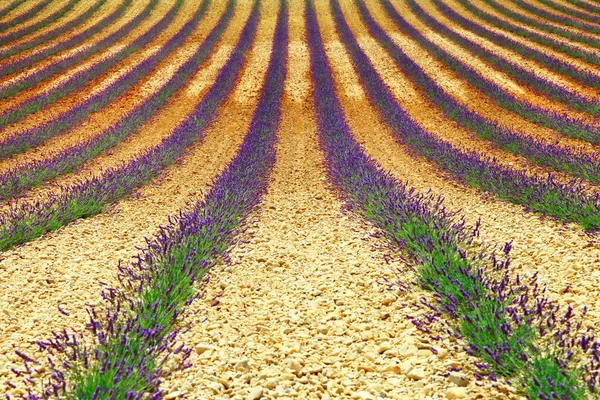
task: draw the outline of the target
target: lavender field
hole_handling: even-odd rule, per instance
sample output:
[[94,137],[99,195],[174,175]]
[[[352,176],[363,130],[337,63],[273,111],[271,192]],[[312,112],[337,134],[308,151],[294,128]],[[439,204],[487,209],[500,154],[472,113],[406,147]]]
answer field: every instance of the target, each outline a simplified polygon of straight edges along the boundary
[[7,399],[183,399],[206,400],[312,399],[317,400],[541,399],[584,400],[600,398],[600,13],[600,0],[0,0],[0,287],[0,393]]

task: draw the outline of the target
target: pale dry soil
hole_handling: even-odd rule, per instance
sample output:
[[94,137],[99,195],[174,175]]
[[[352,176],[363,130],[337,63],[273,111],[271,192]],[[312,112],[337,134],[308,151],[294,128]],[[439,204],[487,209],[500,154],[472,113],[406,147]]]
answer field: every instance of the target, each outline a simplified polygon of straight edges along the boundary
[[[384,261],[383,240],[370,237],[374,231],[341,211],[342,204],[328,188],[311,113],[307,105],[288,99],[285,104],[273,180],[259,211],[251,220],[244,242],[231,250],[229,263],[214,268],[210,273],[210,281],[204,288],[204,297],[192,305],[191,329],[180,338],[194,349],[191,357],[192,367],[168,379],[163,385],[169,399],[183,395],[193,399],[244,400],[269,399],[398,399],[485,398],[485,392],[503,399],[512,389],[502,385],[503,394],[486,382],[481,388],[473,380],[472,360],[457,345],[447,340],[436,342],[420,333],[407,318],[424,312],[414,304],[424,293],[416,286],[407,294],[382,286],[383,276],[393,279],[397,268],[402,279],[413,279],[412,275],[400,260]],[[462,368],[461,372],[443,376],[450,366]]]
[[[30,26],[35,24],[46,18],[57,11],[65,5],[69,0],[57,0],[53,1],[46,5],[33,16],[18,24],[7,29],[2,32],[2,36],[6,35]],[[18,9],[23,11],[21,13],[11,15],[14,17],[21,15],[27,12],[35,7],[40,2],[37,1],[33,2],[25,2],[27,9],[22,8],[19,5]],[[31,33],[25,36],[28,37],[36,33]],[[31,6],[27,6],[27,5],[31,4]],[[13,10],[14,13],[17,10]]]

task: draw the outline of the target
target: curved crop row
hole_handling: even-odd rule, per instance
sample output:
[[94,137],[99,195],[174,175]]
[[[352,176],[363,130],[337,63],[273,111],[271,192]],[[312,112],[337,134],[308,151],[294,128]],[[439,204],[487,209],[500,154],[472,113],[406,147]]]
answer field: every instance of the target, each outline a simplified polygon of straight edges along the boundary
[[[599,22],[598,17],[591,15],[587,13],[576,10],[572,8],[566,7],[553,1],[549,0],[537,0],[541,3],[555,10],[568,15],[590,22],[594,24],[598,24]],[[580,6],[583,2],[578,2]]]
[[14,0],[8,4],[0,10],[0,17],[4,16],[13,10],[26,1],[27,0]]
[[76,18],[49,31],[32,39],[5,50],[0,50],[0,59],[2,59],[33,48],[38,45],[43,44],[80,25],[89,19],[94,14],[105,4],[107,0],[97,0],[95,4],[94,4]]
[[37,4],[33,7],[25,12],[22,13],[8,21],[0,22],[0,31],[4,31],[20,24],[32,18],[36,15],[54,0],[42,0]]
[[600,34],[600,26],[596,24],[591,24],[583,22],[565,15],[558,15],[539,8],[521,0],[510,0],[520,8],[529,12],[543,19],[554,22],[561,25],[564,25],[579,29],[585,32],[590,32],[596,34]]
[[[123,93],[152,69],[182,42],[183,37],[177,37],[176,40],[170,40],[156,53],[102,90],[88,98],[83,102],[72,106],[68,111],[53,119],[39,126],[18,132],[0,141],[0,159],[7,158],[37,146],[54,136],[66,132],[91,113],[97,111],[108,104],[114,99]],[[95,78],[135,51],[149,43],[160,34],[173,19],[183,4],[183,0],[178,0],[164,17],[147,32],[138,38],[127,47],[119,52],[88,69],[76,74],[62,84],[51,90],[29,99],[5,112],[0,118],[0,126],[6,126],[9,122],[15,122],[34,112],[39,111],[45,106],[54,102],[72,92],[85,86],[90,80]],[[188,35],[192,32],[191,26],[186,25]]]
[[[410,58],[402,51],[373,19],[362,0],[355,0],[370,34],[385,48],[396,64],[447,117],[455,121],[465,128],[470,130],[483,139],[491,141],[502,149],[524,157],[538,164],[569,173],[576,177],[583,178],[595,183],[600,183],[600,165],[595,156],[582,153],[575,153],[557,145],[540,142],[512,129],[502,127],[468,108],[447,93]],[[567,132],[569,136],[581,138],[582,133],[569,118],[560,119],[561,115],[553,115],[528,103],[521,102],[510,95],[493,82],[487,79],[427,39],[398,14],[387,0],[381,0],[386,10],[399,28],[426,48],[429,52],[463,77],[471,84],[504,107],[534,122],[545,122],[553,127],[559,124],[560,132]],[[600,144],[600,134],[585,138],[594,144]],[[591,135],[590,131],[584,129],[583,134]]]
[[[499,70],[510,76],[518,82],[530,88],[539,93],[544,94],[574,109],[586,112],[595,116],[600,116],[600,103],[595,99],[590,99],[576,92],[569,90],[524,68],[515,63],[497,55],[471,40],[450,31],[447,38],[453,41],[475,56],[492,65]],[[423,10],[413,1],[407,1],[413,12],[423,18]],[[391,4],[387,8],[391,10]]]
[[26,35],[34,32],[54,22],[62,17],[74,7],[80,0],[68,0],[70,1],[54,13],[45,18],[38,22],[2,36],[0,36],[0,45],[5,45],[21,38]]
[[[367,157],[353,138],[336,95],[330,68],[328,64],[311,0],[306,0],[306,24],[315,92],[314,100],[317,116],[321,145],[325,154],[330,180],[351,208],[381,229],[394,246],[404,250],[418,265],[419,283],[437,295],[437,304],[431,306],[449,318],[458,335],[467,341],[467,351],[486,361],[477,365],[504,377],[515,378],[529,399],[568,398],[574,400],[583,399],[586,394],[585,384],[592,388],[596,379],[591,374],[580,377],[582,365],[596,367],[587,357],[577,361],[572,355],[573,350],[590,351],[592,360],[596,351],[587,347],[590,338],[586,335],[569,340],[574,336],[566,327],[572,317],[572,310],[568,311],[562,325],[549,326],[548,321],[559,319],[557,307],[543,297],[534,280],[526,283],[511,279],[508,272],[509,262],[499,262],[494,255],[482,253],[471,258],[464,249],[470,247],[470,234],[462,223],[451,222],[455,216],[447,213],[441,205],[442,200],[419,195],[381,170],[373,160]],[[336,0],[330,0],[335,14],[341,13]],[[544,342],[549,342],[549,350],[539,345]],[[508,255],[510,244],[504,248]]]
[[[600,66],[600,57],[597,53],[573,46],[561,41],[555,39],[550,36],[538,33],[537,31],[525,29],[520,26],[497,17],[482,10],[474,5],[468,0],[456,0],[469,11],[486,22],[503,30],[527,39],[550,48],[555,51],[563,53],[571,57],[583,60],[588,63]],[[446,17],[472,32],[477,32],[484,27],[468,19],[463,17],[443,2],[439,0],[432,0],[440,12],[442,12]]]
[[[511,10],[495,0],[482,0],[486,3],[500,13],[511,19],[540,30],[559,35],[567,39],[582,43],[596,48],[600,48],[600,40],[588,35],[577,32],[573,32],[551,24],[546,23],[537,19],[531,18]],[[457,0],[462,3],[464,0]]]
[[579,8],[581,8],[592,13],[595,13],[600,14],[600,7],[588,3],[584,1],[576,0],[567,0],[569,3],[574,5]]
[[[526,58],[537,62],[558,73],[569,77],[585,86],[600,88],[600,76],[596,73],[591,73],[568,62],[563,61],[553,56],[538,50],[530,46],[525,45],[504,35],[498,34],[481,25],[467,19],[461,16],[439,0],[432,0],[436,5],[446,16],[460,25],[464,28],[476,34],[489,40],[495,44],[515,52]],[[417,6],[415,12],[427,25],[432,26],[446,37],[451,38],[457,42],[462,41],[462,37],[447,27],[441,24]],[[558,42],[554,42],[554,47],[563,48],[564,44]],[[596,63],[600,62],[600,57],[594,55],[592,60]],[[553,40],[548,38],[544,41],[551,43]],[[412,0],[411,5],[415,3]]]
[[[13,95],[29,88],[61,72],[65,71],[70,67],[81,62],[106,48],[125,36],[150,15],[158,0],[152,0],[136,17],[115,32],[91,46],[83,49],[72,55],[44,67],[27,77],[17,81],[0,89],[0,101]],[[25,70],[37,62],[45,59],[61,51],[66,50],[77,45],[109,25],[122,15],[131,4],[133,0],[126,0],[119,8],[93,26],[61,43],[25,57],[0,66],[0,79],[19,71]]]
[[0,251],[6,250],[16,245],[27,242],[76,220],[98,214],[106,210],[108,206],[125,197],[130,195],[137,189],[152,179],[182,156],[187,148],[202,138],[206,127],[212,120],[216,111],[233,89],[243,66],[245,55],[253,40],[259,14],[258,4],[253,10],[234,53],[220,72],[214,84],[192,114],[170,134],[157,145],[149,149],[139,156],[121,166],[109,169],[100,176],[63,188],[61,195],[55,196],[44,202],[14,204],[10,210],[0,216]]
[[[180,363],[184,362],[187,350],[182,347],[172,350],[185,309],[196,297],[194,286],[230,245],[247,217],[259,204],[269,182],[268,177],[275,163],[275,145],[285,81],[287,53],[288,15],[286,0],[281,0],[271,57],[261,95],[250,126],[239,152],[217,179],[205,199],[163,229],[128,268],[120,268],[124,288],[120,291],[112,291],[105,297],[109,302],[106,321],[92,316],[91,325],[96,341],[96,348],[89,349],[79,344],[68,334],[41,344],[68,356],[68,362],[54,368],[53,380],[46,391],[46,398],[53,395],[53,385],[66,391],[66,399],[122,398],[125,394],[133,398],[147,394],[153,399],[161,398],[162,394],[158,389],[163,362],[171,350],[175,354],[183,352]],[[252,18],[244,30],[242,41],[250,37]],[[231,57],[240,57],[238,50],[248,50],[237,47]]]
[[[170,96],[186,84],[212,52],[234,13],[234,0],[229,0],[227,7],[217,24],[189,60],[184,63],[169,80],[119,121],[99,134],[90,139],[51,155],[44,159],[25,163],[0,174],[0,199],[8,199],[26,190],[39,185],[44,182],[74,171],[85,162],[115,146],[137,130],[149,119],[169,100]],[[195,19],[187,23],[191,26],[195,26],[208,7],[210,0],[204,0]],[[183,28],[172,40],[179,41],[184,38],[189,29]]]
[[461,181],[485,191],[492,193],[500,198],[523,206],[530,210],[568,222],[575,222],[590,230],[600,230],[600,195],[588,196],[578,187],[556,183],[550,174],[546,179],[528,175],[523,172],[500,166],[490,159],[473,152],[464,152],[448,143],[437,138],[417,125],[398,104],[385,84],[378,75],[367,56],[361,49],[343,17],[341,10],[333,3],[333,15],[340,38],[347,50],[370,101],[400,140],[408,145],[416,152],[439,166]]

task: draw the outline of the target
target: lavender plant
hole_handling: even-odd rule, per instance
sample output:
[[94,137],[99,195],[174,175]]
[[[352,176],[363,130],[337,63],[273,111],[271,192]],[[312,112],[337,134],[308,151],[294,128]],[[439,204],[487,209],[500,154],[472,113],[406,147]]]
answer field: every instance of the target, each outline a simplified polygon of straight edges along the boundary
[[[217,179],[204,200],[198,203],[189,211],[175,219],[157,235],[137,257],[137,261],[126,267],[119,267],[122,290],[111,289],[103,293],[108,305],[104,320],[91,310],[91,329],[96,339],[93,347],[87,347],[72,334],[65,332],[46,342],[39,342],[41,347],[64,355],[67,360],[60,365],[54,362],[52,376],[42,395],[43,399],[53,398],[82,399],[113,398],[137,399],[146,395],[153,400],[163,397],[158,387],[165,358],[180,354],[180,367],[185,368],[188,351],[183,346],[173,349],[184,314],[184,310],[197,296],[194,286],[204,275],[217,258],[222,255],[233,242],[248,215],[257,208],[268,185],[268,178],[275,162],[276,133],[279,122],[286,70],[288,29],[287,1],[281,0],[271,57],[258,105],[243,143],[237,155]],[[239,44],[248,38],[254,19],[250,19],[234,53],[233,58],[243,57]],[[30,399],[39,399],[30,392]]]
[[[596,34],[600,34],[600,27],[596,22],[592,24],[581,21],[563,14],[561,15],[546,11],[521,0],[510,0],[520,8],[525,10],[543,19],[567,26],[579,29],[585,32],[588,32]],[[548,4],[548,1],[540,0],[542,2]]]
[[110,205],[127,196],[159,174],[162,170],[172,164],[184,154],[184,150],[202,138],[205,130],[219,107],[233,88],[243,65],[245,54],[253,40],[258,18],[258,2],[243,30],[238,45],[204,98],[189,117],[157,145],[151,148],[138,157],[117,167],[109,169],[100,176],[85,180],[73,185],[63,187],[60,195],[55,195],[45,202],[26,203],[26,202],[13,204],[8,212],[0,215],[0,251],[34,239],[47,232],[55,230],[80,218],[85,218],[105,211]]
[[[471,257],[472,238],[463,221],[444,209],[441,198],[419,194],[381,170],[380,166],[366,155],[352,136],[337,98],[331,70],[328,64],[315,13],[311,0],[306,0],[306,27],[314,91],[314,99],[321,146],[325,155],[330,182],[351,209],[369,220],[384,232],[388,239],[418,264],[419,280],[424,287],[435,292],[437,303],[430,306],[452,319],[458,336],[466,340],[468,351],[484,359],[483,368],[492,368],[496,374],[517,379],[523,386],[523,391],[531,398],[584,399],[586,381],[579,378],[585,361],[574,360],[572,350],[583,352],[585,347],[565,339],[576,336],[572,331],[547,321],[556,321],[559,309],[545,298],[535,282],[521,282],[518,277],[514,280],[508,276],[509,259],[501,260],[495,255],[482,252]],[[341,11],[336,0],[330,0],[334,14]],[[568,325],[572,317],[572,310],[565,314],[563,322]],[[511,250],[508,243],[504,249],[506,255]],[[588,334],[578,339],[590,341]],[[596,378],[584,377],[591,382]]]
[[[74,65],[82,62],[93,55],[105,49],[126,35],[150,15],[158,0],[152,0],[147,5],[136,17],[112,34],[89,47],[83,49],[70,56],[57,61],[39,69],[34,73],[25,78],[18,80],[11,84],[5,85],[0,90],[0,101],[29,88],[61,72]],[[119,8],[93,26],[57,45],[49,47],[25,57],[7,63],[0,66],[0,79],[19,71],[25,70],[38,62],[59,52],[75,46],[106,27],[120,17],[131,4],[133,0],[126,0]]]
[[583,9],[589,12],[597,14],[600,14],[600,7],[588,3],[584,1],[576,0],[567,0],[567,2],[574,5],[579,8]]
[[90,18],[93,15],[106,3],[106,0],[97,0],[94,4],[76,18],[53,29],[43,34],[5,50],[0,50],[0,59],[2,59],[22,52],[33,48],[38,45],[43,44],[80,25]]
[[[7,158],[42,144],[50,138],[74,128],[90,114],[98,111],[127,90],[149,72],[183,41],[183,37],[178,36],[167,41],[158,52],[148,58],[102,90],[89,97],[81,103],[75,105],[59,116],[41,125],[21,131],[0,141],[0,159]],[[175,16],[182,4],[183,0],[178,0],[164,17],[148,31],[118,53],[98,63],[92,68],[77,73],[56,88],[29,99],[0,115],[0,128],[18,120],[54,102],[72,92],[84,86],[92,79],[98,76],[132,53],[150,42],[168,25]],[[193,24],[185,24],[183,29],[187,29],[187,36],[191,33]]]
[[[585,12],[582,12],[572,8],[564,6],[560,4],[550,0],[537,0],[541,3],[563,14],[566,14],[570,16],[590,22],[593,24],[598,24],[599,22],[598,17],[589,14]],[[575,2],[580,6],[583,2]]]
[[[595,156],[579,152],[573,152],[557,145],[539,142],[517,131],[502,127],[468,108],[447,93],[410,58],[401,49],[374,20],[365,4],[362,0],[355,0],[362,19],[371,34],[385,49],[397,65],[422,91],[434,104],[444,111],[445,115],[484,139],[489,140],[501,148],[526,158],[538,164],[569,173],[576,177],[583,178],[595,183],[600,182],[600,166]],[[519,114],[533,121],[557,127],[562,132],[569,132],[568,136],[578,136],[585,135],[590,141],[595,142],[594,138],[600,141],[600,134],[593,134],[594,130],[600,132],[595,126],[578,130],[572,119],[556,114],[551,114],[528,103],[522,102],[516,99],[493,82],[484,77],[430,41],[398,14],[387,0],[381,0],[392,19],[401,30],[426,48],[429,52],[466,79],[473,85],[509,110],[514,110]]]
[[21,38],[26,35],[34,32],[56,21],[62,17],[72,9],[80,0],[71,0],[58,10],[52,14],[45,18],[35,23],[22,28],[4,35],[0,36],[0,45],[5,45]]
[[[26,190],[39,185],[58,176],[72,172],[89,160],[115,146],[137,130],[167,103],[171,95],[184,86],[197,71],[201,64],[211,54],[233,15],[234,9],[234,0],[229,0],[225,11],[213,29],[189,60],[182,64],[170,79],[123,118],[119,121],[99,134],[88,140],[83,141],[73,146],[51,155],[43,159],[21,164],[0,174],[0,199],[8,199]],[[187,23],[194,26],[205,12],[209,4],[210,0],[204,0],[195,18]],[[182,29],[174,39],[178,40],[186,36],[188,29]]]

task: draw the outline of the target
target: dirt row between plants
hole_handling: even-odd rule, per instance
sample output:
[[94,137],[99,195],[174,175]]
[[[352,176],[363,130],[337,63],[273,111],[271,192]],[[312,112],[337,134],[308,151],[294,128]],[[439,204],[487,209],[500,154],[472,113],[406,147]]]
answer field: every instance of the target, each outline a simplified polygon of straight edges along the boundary
[[[53,63],[66,58],[82,50],[90,47],[116,31],[133,19],[140,13],[150,0],[134,0],[131,4],[117,20],[94,35],[71,48],[45,58],[24,71],[18,71],[3,79],[0,87],[8,85],[25,78],[33,74],[39,70]],[[6,58],[0,61],[0,65],[4,65],[19,60],[37,53],[47,48],[52,47],[58,43],[68,40],[68,38],[79,33],[79,29],[78,31],[64,33],[53,40],[36,47]],[[90,21],[84,24],[81,29],[84,30],[98,21],[91,22],[95,18],[91,18]],[[97,19],[101,19],[111,12],[107,8],[106,11],[97,16]],[[111,9],[117,8],[122,4],[110,2]]]
[[[158,65],[156,69],[141,79],[126,92],[98,111],[90,114],[84,121],[74,126],[67,133],[54,137],[43,144],[26,152],[18,154],[11,158],[0,161],[0,170],[6,170],[21,163],[33,160],[45,158],[47,154],[58,151],[95,135],[118,121],[146,98],[140,90],[148,82],[161,82],[167,80],[163,76],[165,68],[169,68],[169,62],[175,59],[172,55]],[[15,132],[38,125],[64,113],[70,108],[86,100],[89,95],[95,93],[125,74],[156,52],[188,19],[180,19],[165,30],[155,42],[137,52],[87,85],[82,89],[73,93],[16,123],[11,125],[2,133],[2,137],[6,137]],[[214,26],[204,22],[200,24],[201,30],[197,31],[201,38]],[[179,53],[183,51],[187,52],[184,56],[189,57],[192,51],[192,47],[187,46],[174,53],[180,58],[184,57]],[[183,8],[180,12],[190,14],[194,12],[197,5],[192,8]],[[192,3],[188,2],[187,7]]]
[[[188,150],[185,157],[150,184],[141,189],[135,197],[120,202],[108,213],[81,220],[26,245],[3,253],[0,260],[1,282],[6,289],[0,296],[0,304],[3,312],[0,316],[0,331],[6,332],[6,338],[0,346],[0,376],[3,382],[7,379],[18,383],[9,368],[20,367],[20,360],[13,351],[18,348],[34,356],[38,355],[35,340],[48,338],[52,330],[70,327],[81,330],[87,320],[85,304],[99,304],[99,293],[104,284],[116,286],[116,267],[119,262],[128,262],[145,243],[144,237],[150,237],[168,222],[168,215],[174,215],[202,197],[217,174],[224,169],[236,152],[249,125],[256,100],[251,98],[246,104],[239,104],[232,95],[220,111],[218,117],[208,130],[205,139]],[[266,39],[268,27],[260,23],[258,38]],[[261,84],[260,76],[247,76],[242,79],[254,79],[256,86]],[[21,384],[17,389],[8,391],[13,396],[23,392]],[[240,0],[244,8],[250,8],[251,0]],[[62,315],[58,309],[59,304],[70,316]]]
[[[46,18],[57,11],[65,5],[70,0],[53,0],[48,4],[41,10],[37,12],[34,16],[18,24],[3,31],[2,34],[9,34],[13,32],[18,31],[23,28],[30,26],[37,23]],[[24,14],[38,5],[42,1],[37,1],[33,4],[30,2],[26,2],[27,5],[31,4],[31,7],[21,8],[16,14],[14,9],[13,12],[8,20],[13,19],[13,18]]]

